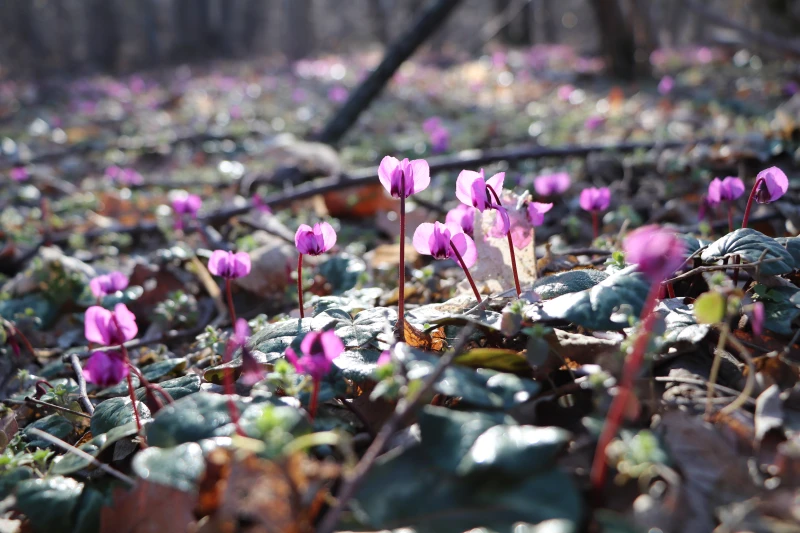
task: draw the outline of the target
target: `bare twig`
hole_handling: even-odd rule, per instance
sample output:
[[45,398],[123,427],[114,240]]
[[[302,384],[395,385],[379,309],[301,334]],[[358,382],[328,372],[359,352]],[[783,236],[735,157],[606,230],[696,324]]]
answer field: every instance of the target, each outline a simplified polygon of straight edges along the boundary
[[132,487],[136,484],[134,479],[122,473],[106,464],[101,462],[86,452],[75,447],[56,437],[37,428],[28,428],[26,431],[59,447],[70,453],[90,462],[94,466],[100,469],[104,472],[122,481]]
[[769,258],[756,262],[750,263],[723,265],[711,265],[698,267],[675,277],[664,281],[662,285],[668,284],[692,277],[703,272],[707,272],[734,269],[732,270],[743,269],[758,268],[762,264],[779,261],[782,259],[780,258]]
[[79,401],[86,412],[91,416],[94,412],[94,407],[88,397],[86,387],[86,383],[78,355],[74,353],[69,355],[69,360],[74,372],[79,388]]
[[350,499],[355,495],[356,491],[382,452],[390,438],[408,415],[412,413],[418,406],[456,356],[461,353],[475,327],[468,325],[460,334],[452,349],[442,355],[434,371],[429,375],[421,386],[407,400],[399,402],[397,408],[390,418],[382,427],[379,433],[353,471],[345,480],[338,495],[338,501],[325,515],[318,529],[318,533],[333,533],[341,515]]
[[31,397],[26,397],[25,400],[26,403],[32,403],[39,406],[45,407],[59,411],[68,413],[73,415],[91,419],[91,415],[81,412],[77,411],[61,406],[47,402]]
[[740,407],[745,404],[750,397],[755,385],[755,378],[756,372],[755,365],[749,351],[734,335],[729,335],[727,341],[739,352],[739,356],[743,359],[748,367],[748,372],[745,385],[738,397],[730,404],[723,408],[720,412],[721,415],[725,415],[730,414]]

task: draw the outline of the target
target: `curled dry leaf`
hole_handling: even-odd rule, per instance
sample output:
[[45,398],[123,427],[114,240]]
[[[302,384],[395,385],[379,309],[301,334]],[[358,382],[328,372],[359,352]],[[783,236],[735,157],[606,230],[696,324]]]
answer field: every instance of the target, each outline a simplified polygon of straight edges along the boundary
[[203,510],[211,513],[209,519],[198,529],[198,533],[220,533],[234,531],[253,533],[301,533],[314,531],[313,525],[322,507],[328,484],[339,475],[338,465],[316,461],[300,454],[292,455],[281,463],[265,460],[252,455],[240,459],[228,450],[217,449],[209,455],[207,475],[201,482],[200,502]]
[[177,533],[189,531],[189,526],[195,522],[193,511],[197,500],[195,495],[164,485],[140,480],[132,490],[128,491],[121,487],[114,491],[112,505],[101,508],[100,519],[100,533],[158,533],[173,532]]

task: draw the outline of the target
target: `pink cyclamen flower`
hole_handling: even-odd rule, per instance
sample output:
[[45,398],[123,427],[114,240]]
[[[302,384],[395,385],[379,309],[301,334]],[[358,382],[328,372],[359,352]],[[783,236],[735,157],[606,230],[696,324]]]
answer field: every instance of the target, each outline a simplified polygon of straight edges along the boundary
[[116,271],[109,274],[97,276],[90,281],[89,286],[92,293],[96,298],[101,298],[105,296],[127,288],[129,281],[128,277],[120,272]]
[[208,270],[213,274],[228,279],[233,279],[246,276],[250,273],[251,267],[251,260],[249,254],[242,252],[235,253],[223,250],[215,250],[210,257],[208,264]]
[[678,267],[684,262],[685,252],[685,242],[673,232],[664,229],[656,225],[649,225],[637,229],[628,234],[623,244],[625,255],[627,262],[638,264],[638,270],[644,274],[652,283],[659,283],[675,272]]
[[508,233],[510,226],[508,211],[499,203],[499,196],[502,192],[505,176],[504,172],[497,173],[489,179],[485,179],[484,169],[479,172],[464,170],[458,175],[456,186],[456,195],[459,200],[466,205],[470,205],[482,213],[487,209],[493,209],[498,211],[498,218],[496,222],[497,232],[504,236]]
[[328,94],[328,99],[332,102],[337,103],[341,103],[348,99],[349,93],[347,89],[340,85],[338,85],[329,89]]
[[301,254],[317,256],[328,251],[335,245],[337,238],[336,232],[330,224],[326,222],[315,223],[313,228],[305,224],[299,226],[295,236],[295,243],[298,250]]
[[202,200],[198,195],[190,194],[176,195],[172,200],[172,206],[176,213],[180,215],[184,215],[188,214],[192,217],[196,217],[202,205]]
[[757,182],[763,179],[764,188],[759,187],[756,198],[756,202],[761,203],[770,203],[779,199],[787,192],[789,183],[786,174],[780,169],[774,166],[760,172],[757,176]]
[[243,375],[242,380],[246,385],[251,385],[263,379],[264,374],[258,362],[253,355],[247,344],[251,331],[246,320],[240,318],[235,322],[234,331],[231,341],[233,344],[233,349],[241,348],[242,352],[242,371]]
[[10,176],[12,180],[19,182],[25,181],[30,177],[25,167],[21,166],[14,166],[10,171]]
[[584,128],[590,131],[596,130],[603,126],[605,122],[605,118],[598,116],[592,116],[587,118],[584,124]]
[[715,178],[710,183],[708,189],[708,203],[712,205],[716,205],[723,201],[734,201],[743,195],[745,191],[745,186],[741,179],[737,177],[727,177],[722,180]]
[[438,129],[442,128],[442,122],[440,117],[435,116],[427,119],[423,122],[422,127],[423,131],[430,134]]
[[448,224],[456,224],[468,235],[472,236],[474,230],[475,208],[471,206],[463,204],[459,204],[456,208],[452,209],[447,213],[445,222]]
[[571,179],[568,173],[564,172],[553,173],[555,174],[542,175],[534,179],[534,188],[537,194],[546,197],[554,196],[562,193],[569,189],[571,183]]
[[135,315],[129,311],[125,304],[120,303],[115,306],[114,311],[110,311],[99,306],[93,306],[88,308],[85,314],[85,336],[88,341],[97,343],[101,345],[114,345],[121,344],[134,338],[138,332]]
[[675,85],[674,79],[670,76],[664,76],[660,81],[658,85],[658,92],[662,95],[666,95],[670,93],[673,89]]
[[379,357],[376,362],[376,365],[380,367],[381,366],[392,363],[392,359],[391,352],[388,350],[384,350]]
[[285,353],[287,359],[295,368],[297,372],[309,375],[313,381],[318,382],[329,373],[333,365],[333,361],[343,353],[345,348],[340,338],[333,331],[311,332],[304,337],[300,347],[302,356],[298,356],[290,346]]
[[83,374],[86,380],[101,387],[109,387],[117,384],[127,377],[129,370],[124,357],[119,351],[99,351],[93,353],[87,362],[83,369]]
[[536,227],[542,225],[544,218],[544,214],[551,210],[554,204],[550,203],[530,202],[528,205],[527,210],[528,219],[532,226]]
[[269,214],[273,214],[273,212],[269,205],[265,203],[262,197],[256,194],[253,198],[253,206],[259,211],[263,213]]
[[[391,156],[385,156],[382,160],[379,166],[378,171],[380,182],[392,197],[399,198],[402,196],[406,198],[427,188],[430,183],[430,170],[427,161],[421,159],[408,161],[407,157],[401,161]],[[405,190],[401,195],[401,179],[405,179]]]
[[436,260],[449,259],[457,259],[450,242],[462,257],[467,268],[473,266],[477,260],[477,252],[473,239],[464,233],[461,227],[454,223],[444,224],[435,221],[434,223],[423,223],[418,226],[413,236],[413,246],[420,254],[433,256]]
[[590,187],[583,190],[580,195],[580,204],[581,208],[587,211],[594,212],[602,211],[608,208],[610,204],[610,190],[606,187],[597,188],[593,187]]

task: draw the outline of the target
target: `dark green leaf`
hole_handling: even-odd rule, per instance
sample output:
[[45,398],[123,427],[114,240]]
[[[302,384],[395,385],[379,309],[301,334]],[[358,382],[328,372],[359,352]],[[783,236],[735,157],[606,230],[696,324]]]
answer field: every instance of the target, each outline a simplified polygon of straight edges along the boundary
[[795,319],[800,315],[800,300],[800,289],[793,287],[786,286],[771,288],[768,292],[768,297],[757,299],[764,304],[764,327],[769,330],[782,335],[792,335],[793,331],[792,324]]
[[[137,434],[137,430],[135,420],[127,424],[113,428],[109,432],[94,436],[90,441],[80,446],[79,449],[86,452],[93,457],[97,458],[101,453],[122,439],[133,437]],[[51,469],[51,473],[61,475],[68,475],[88,467],[92,463],[89,460],[74,454],[67,454],[60,457],[58,461],[54,463]]]
[[361,259],[349,254],[343,253],[332,256],[320,264],[317,271],[331,286],[333,294],[339,294],[355,287],[361,277],[366,271],[366,263]]
[[551,468],[555,455],[561,451],[569,440],[569,433],[564,429],[553,427],[544,427],[508,425],[498,425],[489,429],[479,436],[459,465],[458,474],[463,476],[474,475],[485,475],[505,477],[511,480],[521,480],[534,475],[540,470]]
[[625,305],[629,313],[635,316],[639,315],[650,290],[650,285],[640,273],[636,272],[636,267],[632,266],[619,271],[592,288],[581,292],[566,294],[544,302],[541,306],[533,305],[526,310],[534,320],[549,319],[565,320],[592,330],[620,330],[629,326],[626,313],[619,313]]
[[[67,439],[73,430],[73,425],[65,418],[58,414],[52,414],[44,417],[28,425],[22,432],[27,436],[30,429],[38,429],[63,440]],[[53,448],[54,445],[43,439],[36,437],[29,437],[28,447],[33,448]]]
[[[175,374],[181,372],[186,369],[187,361],[185,358],[171,358],[159,361],[142,368],[141,371],[146,380],[152,382],[157,382],[161,379],[171,374]],[[128,394],[127,379],[112,387],[103,390],[97,393],[97,398],[104,398],[124,396]],[[137,389],[140,385],[138,377],[135,374],[131,376],[133,385]]]
[[739,255],[743,263],[754,263],[760,260],[764,254],[764,260],[771,260],[760,265],[759,269],[760,275],[779,275],[788,273],[794,270],[795,264],[793,257],[782,244],[770,237],[750,228],[737,229],[709,245],[707,249],[703,251],[701,257],[704,262],[710,263],[734,256]]
[[[201,380],[199,376],[195,374],[191,374],[157,383],[162,388],[175,400],[179,399],[199,391],[200,390]],[[137,400],[144,401],[146,394],[146,389],[143,387],[135,390]],[[158,393],[154,393],[159,397]]]
[[[436,392],[449,396],[460,397],[465,404],[492,409],[506,409],[528,400],[539,392],[541,385],[529,379],[521,379],[513,374],[501,373],[486,369],[475,370],[460,366],[450,365],[436,382],[433,387]],[[428,353],[413,349],[401,342],[395,348],[395,357],[407,367],[409,380],[423,380],[434,371],[438,358]]]
[[465,412],[434,406],[426,405],[419,414],[418,422],[422,439],[425,443],[424,450],[430,461],[439,467],[454,472],[461,461],[477,438],[488,429],[499,424],[515,424],[510,416],[499,413]]
[[76,509],[84,485],[71,478],[56,476],[51,476],[43,479],[32,479],[23,481],[18,484],[16,489],[17,509],[29,519],[34,531],[45,532],[72,531],[73,515]]
[[590,288],[605,280],[609,276],[605,272],[593,269],[582,269],[563,272],[541,278],[536,281],[533,286],[533,290],[544,300],[551,299],[565,294],[579,292]]
[[[127,397],[108,399],[99,404],[92,416],[90,426],[93,435],[99,435],[108,432],[117,427],[122,426],[130,422],[135,421],[131,399]],[[146,420],[151,418],[151,414],[149,409],[143,402],[137,402],[137,409],[140,416],[140,420]]]
[[205,471],[205,461],[203,451],[200,445],[194,442],[189,442],[170,448],[160,448],[151,446],[135,455],[132,464],[132,469],[137,476],[149,482],[165,485],[184,491],[192,491]]

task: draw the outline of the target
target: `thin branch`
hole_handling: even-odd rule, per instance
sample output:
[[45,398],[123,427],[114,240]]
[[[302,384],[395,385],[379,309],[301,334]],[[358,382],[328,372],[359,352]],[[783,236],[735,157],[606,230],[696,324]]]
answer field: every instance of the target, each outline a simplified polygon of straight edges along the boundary
[[91,419],[91,415],[81,412],[77,411],[61,406],[47,402],[31,397],[26,397],[24,401],[27,403],[32,403],[39,406],[45,407],[59,411],[68,413],[73,415]]
[[74,372],[79,388],[79,401],[84,410],[91,416],[94,412],[94,407],[88,397],[86,386],[86,381],[83,374],[79,358],[77,354],[74,353],[69,355],[69,360]]
[[122,481],[132,487],[137,484],[134,479],[122,473],[106,464],[101,462],[86,452],[75,447],[56,437],[37,428],[27,428],[27,433],[32,434],[57,446],[72,454],[76,455],[81,458],[88,461],[94,466],[100,469],[104,472]]
[[734,269],[734,270],[743,269],[757,268],[766,263],[779,261],[782,259],[777,257],[762,260],[752,263],[721,265],[715,265],[701,266],[679,275],[675,277],[664,281],[662,285],[668,284],[692,277],[700,273],[714,271]]
[[353,471],[351,475],[346,478],[338,495],[338,501],[325,515],[317,531],[319,533],[334,533],[341,515],[350,499],[354,496],[358,488],[382,452],[391,437],[408,415],[412,413],[419,405],[457,355],[461,354],[475,327],[468,325],[460,334],[452,349],[442,355],[436,367],[412,396],[405,401],[399,402],[395,411],[381,429],[379,433]]

